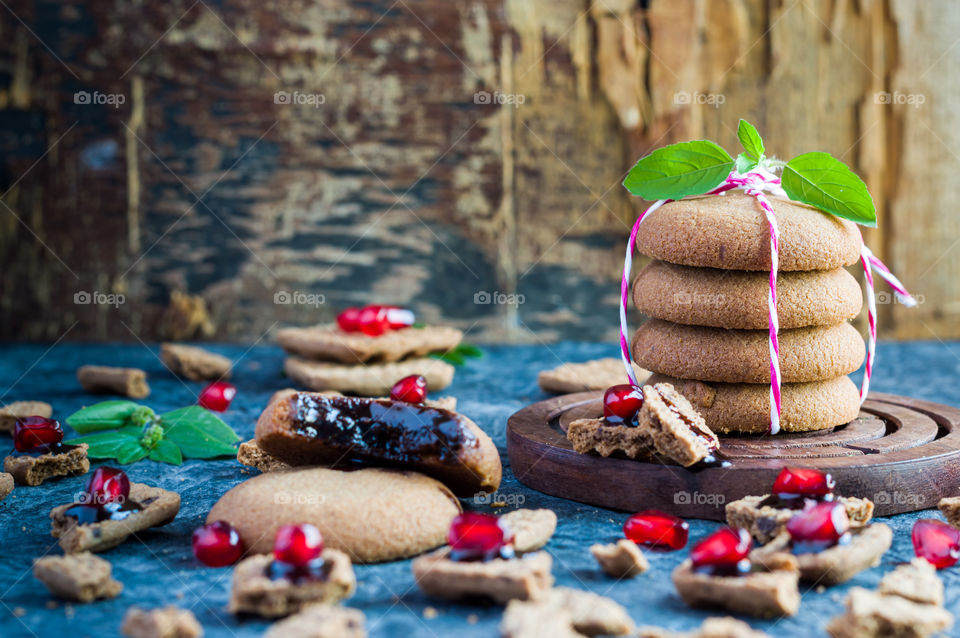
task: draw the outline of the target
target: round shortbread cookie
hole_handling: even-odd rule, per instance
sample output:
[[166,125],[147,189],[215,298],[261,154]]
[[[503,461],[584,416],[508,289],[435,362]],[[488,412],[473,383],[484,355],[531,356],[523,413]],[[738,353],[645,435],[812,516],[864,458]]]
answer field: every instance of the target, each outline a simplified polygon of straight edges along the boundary
[[[760,271],[741,271],[681,266],[658,260],[650,263],[636,277],[633,287],[634,306],[641,312],[651,317],[677,323],[733,329],[767,329],[769,319],[768,299],[769,291],[769,273]],[[862,309],[862,292],[856,279],[843,268],[832,270],[787,272],[779,273],[777,280],[777,308],[781,329],[834,325],[855,317]]]
[[[673,263],[691,266],[756,271],[771,270],[769,227],[762,209],[754,197],[738,193],[729,193],[722,196],[701,196],[668,203],[648,215],[640,226],[636,244],[638,251],[651,257]],[[780,231],[779,271],[831,270],[856,263],[860,257],[861,238],[855,224],[820,211],[812,207],[781,198],[767,197],[773,206]]]
[[[635,363],[653,372],[679,378],[731,383],[764,383],[770,381],[768,331],[764,330],[732,330],[677,324],[652,318],[639,327],[633,338],[631,349]],[[857,330],[847,322],[832,326],[782,330],[779,335],[781,379],[783,383],[821,381],[847,374],[859,368],[865,356],[865,344]]]
[[[745,384],[707,383],[658,375],[653,375],[647,383],[670,383],[688,399],[701,415],[710,429],[719,433],[764,433],[768,431],[770,420],[770,389],[768,384]],[[858,417],[860,404],[858,388],[849,377],[842,376],[830,380],[807,383],[788,383],[781,386],[781,430],[787,432],[801,432],[827,429],[848,423]]]

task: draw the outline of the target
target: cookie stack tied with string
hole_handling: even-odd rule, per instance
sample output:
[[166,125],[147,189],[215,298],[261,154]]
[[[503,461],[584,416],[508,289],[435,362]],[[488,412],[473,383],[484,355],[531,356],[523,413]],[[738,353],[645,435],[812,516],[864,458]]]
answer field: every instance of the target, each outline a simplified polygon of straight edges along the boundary
[[[872,227],[877,222],[872,200],[863,182],[844,165],[826,153],[807,153],[787,162],[765,158],[762,139],[752,126],[741,120],[739,136],[746,152],[735,160],[713,142],[701,141],[671,145],[640,160],[623,183],[632,193],[656,202],[637,219],[628,248],[622,287],[621,342],[625,363],[634,362],[656,373],[647,383],[670,382],[695,405],[713,432],[751,433],[823,430],[855,420],[867,392],[876,338],[873,273],[887,280],[905,304],[914,302],[899,282],[865,246],[855,222]],[[650,317],[627,342],[625,312],[633,249],[654,259],[636,277],[631,292],[636,308]],[[862,260],[867,280],[870,337],[869,348],[849,321],[861,312],[863,296],[857,280],[844,269]],[[867,366],[861,391],[848,376],[862,365],[866,356]]]

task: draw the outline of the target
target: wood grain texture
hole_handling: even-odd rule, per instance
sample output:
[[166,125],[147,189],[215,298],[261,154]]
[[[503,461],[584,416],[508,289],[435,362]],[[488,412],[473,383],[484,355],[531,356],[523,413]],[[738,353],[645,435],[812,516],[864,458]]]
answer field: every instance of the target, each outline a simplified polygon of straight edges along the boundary
[[[342,306],[375,300],[410,305],[427,321],[445,320],[469,330],[468,340],[548,340],[559,337],[610,338],[615,334],[616,283],[629,223],[643,203],[629,197],[618,183],[635,158],[662,144],[705,136],[735,150],[738,117],[755,122],[774,153],[783,158],[811,150],[828,150],[864,174],[879,207],[881,230],[866,233],[870,244],[924,301],[917,311],[882,303],[881,334],[886,337],[958,337],[960,229],[948,203],[956,197],[957,99],[949,74],[959,57],[960,8],[949,2],[770,0],[400,0],[314,0],[171,2],[14,0],[0,15],[0,310],[0,338],[155,338],[187,322],[196,337],[255,339],[281,322],[303,324],[330,319]],[[185,294],[204,302],[205,316],[182,321],[165,308],[182,306]],[[78,291],[124,295],[120,305],[73,303]],[[119,106],[74,103],[77,91],[123,96]],[[515,295],[524,303],[474,304],[479,292]],[[300,304],[274,304],[279,291],[316,295]]]

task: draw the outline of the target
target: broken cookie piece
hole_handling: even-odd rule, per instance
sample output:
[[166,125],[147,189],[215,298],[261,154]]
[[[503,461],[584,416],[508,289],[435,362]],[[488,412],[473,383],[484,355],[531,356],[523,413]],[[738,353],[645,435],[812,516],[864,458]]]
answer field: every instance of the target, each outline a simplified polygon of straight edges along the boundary
[[892,572],[885,575],[877,588],[877,593],[885,595],[895,595],[919,603],[939,606],[943,606],[944,596],[944,584],[937,575],[936,568],[924,559],[915,557],[910,563],[899,566]]
[[13,491],[15,482],[13,477],[11,474],[4,472],[0,472],[0,502]]
[[161,359],[168,369],[176,375],[194,381],[209,381],[229,378],[232,365],[231,360],[221,355],[213,353],[198,347],[179,344],[164,343],[161,348]]
[[550,509],[518,509],[502,515],[499,520],[508,527],[513,536],[513,546],[516,553],[521,554],[528,553],[540,549],[545,546],[554,533],[557,523],[557,515]]
[[730,617],[707,618],[699,629],[689,632],[676,632],[654,627],[640,627],[635,638],[769,638],[768,634],[751,628],[747,623]]
[[870,591],[859,587],[853,587],[845,602],[846,612],[832,619],[825,629],[835,638],[927,638],[952,626],[953,622],[952,614],[939,606],[919,603],[896,595],[887,595]]
[[98,599],[114,598],[122,591],[123,585],[111,577],[111,563],[87,552],[61,556],[45,556],[34,561],[33,574],[39,580],[55,595],[63,599],[85,603]]
[[427,387],[432,391],[439,391],[449,386],[453,379],[456,368],[447,362],[431,357],[413,358],[395,362],[373,363],[362,365],[315,361],[289,356],[284,363],[284,372],[301,386],[314,391],[326,391],[333,390],[362,396],[373,397],[388,394],[393,386],[398,380],[411,375],[421,375],[426,379]]
[[360,610],[334,605],[318,604],[309,606],[299,612],[270,626],[263,638],[366,638],[364,614]]
[[14,452],[4,459],[4,471],[12,475],[18,485],[36,486],[51,478],[83,474],[89,470],[90,464],[87,454],[89,446],[85,443],[74,445],[58,443],[46,446],[39,446],[27,452]]
[[[782,533],[787,523],[807,501],[803,498],[788,500],[779,498],[775,495],[762,495],[760,496],[748,496],[726,504],[726,520],[731,527],[747,529],[758,543],[767,543]],[[851,528],[858,528],[867,525],[872,517],[874,505],[870,499],[840,496],[835,499],[844,506],[849,519]]]
[[557,587],[546,592],[540,597],[531,601],[511,600],[507,606],[501,622],[501,635],[505,638],[534,638],[540,636],[617,636],[629,634],[634,630],[633,621],[623,607],[611,599],[588,592],[565,587]]
[[132,534],[153,527],[165,525],[174,519],[180,508],[180,495],[174,492],[138,483],[130,483],[129,495],[124,501],[120,510],[111,510],[95,503],[69,503],[55,507],[50,512],[52,537],[59,538],[59,544],[63,551],[70,554],[86,551],[97,552],[104,551],[122,543]]
[[150,389],[146,381],[146,373],[142,370],[135,368],[131,368],[85,365],[77,370],[77,379],[83,389],[91,393],[104,393],[115,394],[136,399],[141,399],[150,395]]
[[946,518],[948,523],[954,527],[960,528],[960,496],[953,497],[946,497],[940,500],[938,504],[938,508]]
[[[553,369],[541,371],[538,375],[538,385],[546,392],[562,394],[595,390],[604,390],[609,387],[621,383],[624,378],[624,364],[620,358],[605,358],[579,363],[567,363]],[[646,378],[650,376],[650,372],[637,366],[633,365],[638,381],[642,383]]]
[[553,580],[551,572],[552,558],[545,552],[535,552],[519,558],[461,561],[451,559],[451,548],[442,548],[436,551],[416,558],[412,566],[414,575],[421,590],[428,595],[444,598],[455,599],[473,596],[485,596],[501,604],[513,599],[528,600],[536,598],[552,586]]
[[605,573],[614,578],[631,578],[646,571],[649,567],[649,563],[636,543],[627,539],[621,539],[617,543],[609,544],[595,544],[590,547],[590,551]]
[[128,609],[121,627],[121,634],[129,638],[200,638],[203,634],[203,629],[191,611],[173,606],[148,610],[142,609],[134,606]]
[[252,439],[241,443],[238,449],[237,457],[237,461],[244,465],[255,468],[265,473],[267,472],[287,470],[295,466],[280,460],[265,452],[260,448],[255,439]]
[[274,554],[252,556],[240,562],[234,569],[229,609],[234,614],[246,613],[270,618],[286,616],[299,611],[310,605],[336,603],[351,596],[356,588],[356,580],[350,559],[346,554],[336,549],[327,548],[322,551],[322,578],[305,578],[278,572],[274,568]]
[[48,403],[37,401],[16,401],[0,407],[0,432],[13,432],[17,420],[27,417],[34,416],[49,418],[52,414],[52,406]]

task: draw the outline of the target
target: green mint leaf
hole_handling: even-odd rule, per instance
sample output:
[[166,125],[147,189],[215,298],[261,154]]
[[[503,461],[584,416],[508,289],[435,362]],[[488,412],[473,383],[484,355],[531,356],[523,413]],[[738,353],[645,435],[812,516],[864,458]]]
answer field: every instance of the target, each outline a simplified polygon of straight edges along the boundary
[[784,168],[781,178],[783,189],[791,199],[809,204],[833,215],[870,227],[875,227],[877,222],[874,203],[864,182],[843,163],[827,153],[819,152],[811,152],[796,157],[789,161]]
[[461,342],[455,349],[455,351],[465,357],[472,358],[481,358],[483,355],[483,351],[478,347],[472,344]]
[[153,449],[149,451],[148,458],[154,461],[164,463],[175,465],[182,465],[183,459],[180,449],[171,441],[165,439],[158,441]]
[[466,362],[466,358],[454,350],[440,353],[434,353],[429,356],[457,366],[464,365]]
[[[235,456],[237,451],[233,444],[240,439],[231,429],[230,432],[236,439],[230,442],[223,440],[195,422],[185,419],[181,419],[171,425],[167,424],[165,435],[165,439],[177,445],[185,458],[211,458],[219,456]],[[218,435],[223,436],[222,432]]]
[[132,401],[120,400],[115,400],[98,403],[81,409],[68,417],[65,422],[80,434],[101,430],[118,428],[126,425],[128,420],[133,413],[142,407]]
[[139,435],[131,435],[117,431],[115,432],[107,432],[81,437],[66,441],[66,443],[73,445],[84,443],[89,444],[88,455],[91,458],[104,459],[117,458],[118,450],[125,445],[131,442],[137,443],[139,439]]
[[116,461],[120,464],[129,464],[141,460],[147,456],[149,451],[142,446],[138,440],[132,440],[118,447],[116,454]]
[[742,153],[737,157],[735,165],[736,170],[740,175],[747,173],[758,165],[758,161],[749,157],[746,154]]
[[626,177],[622,185],[632,194],[647,200],[678,199],[686,196],[703,194],[720,184],[734,167],[734,160],[726,151],[707,139],[670,145],[656,150],[639,160]]
[[746,152],[759,162],[763,158],[765,151],[764,143],[756,128],[745,120],[740,119],[738,127],[738,137],[742,146]]
[[[227,445],[231,445],[241,440],[237,433],[212,412],[199,406],[190,406],[160,415],[162,423],[167,432],[167,438],[170,438],[171,431],[180,426],[192,426],[203,432],[208,437],[213,440],[221,442]],[[187,457],[191,455],[184,450]]]

